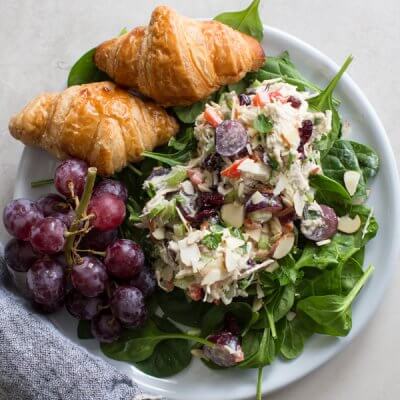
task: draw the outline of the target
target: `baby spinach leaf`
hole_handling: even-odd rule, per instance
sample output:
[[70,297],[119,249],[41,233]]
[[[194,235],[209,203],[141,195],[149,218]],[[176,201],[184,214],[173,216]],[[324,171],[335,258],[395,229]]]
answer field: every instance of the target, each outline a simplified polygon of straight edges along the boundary
[[363,274],[362,267],[364,249],[362,248],[343,262],[339,263],[336,267],[323,271],[315,276],[313,279],[303,279],[296,289],[301,299],[311,296],[317,296],[330,294],[343,295],[347,294],[354,286]]
[[71,69],[68,77],[67,86],[69,87],[74,85],[78,85],[87,83],[103,81],[111,79],[108,76],[108,75],[98,69],[93,60],[96,49],[95,47],[87,52],[75,63]]
[[181,122],[189,124],[194,123],[197,117],[203,112],[206,102],[207,101],[200,101],[188,106],[179,106],[173,107],[173,109],[176,115]]
[[333,93],[336,87],[342,76],[352,61],[354,57],[349,56],[344,63],[338,72],[333,78],[325,89],[315,97],[308,99],[309,107],[317,111],[324,111],[332,109],[333,101]]
[[230,314],[235,317],[242,332],[248,326],[252,319],[252,310],[249,304],[242,302],[233,302],[228,305],[223,305],[215,306],[211,307],[208,311],[204,316],[201,324],[202,336],[206,337],[210,334],[219,330],[223,327],[223,325],[226,314]]
[[273,339],[270,328],[266,328],[262,331],[251,331],[243,338],[242,343],[245,359],[239,364],[239,368],[258,368],[263,367],[272,363],[276,356],[277,350],[274,339]]
[[340,233],[336,233],[331,239],[331,243],[319,247],[310,242],[307,243],[301,256],[297,261],[295,267],[297,270],[306,267],[311,267],[323,270],[324,269],[337,265],[342,261],[347,260],[352,255],[358,251],[362,246],[355,235],[351,235]]
[[[283,318],[290,311],[293,306],[295,298],[295,289],[293,285],[286,285],[279,288],[270,299],[266,298],[266,302],[268,309],[272,316],[274,322],[276,322]],[[254,329],[260,329],[268,327],[271,325],[265,313],[260,315],[258,321],[251,327]]]
[[328,110],[332,111],[332,130],[322,137],[320,141],[316,143],[316,147],[320,152],[321,161],[323,160],[333,143],[340,137],[341,131],[341,124],[340,117],[334,102],[333,93],[339,81],[353,59],[350,55],[345,61],[341,68],[325,89],[316,96],[308,100],[309,107],[316,111],[324,112]]
[[307,89],[312,91],[319,92],[320,90],[317,86],[305,79],[300,73],[290,59],[289,53],[287,51],[276,57],[268,57],[262,67],[258,71],[247,74],[246,79],[249,83],[255,80],[261,81],[280,78],[290,84],[295,85],[298,89],[303,91]]
[[249,6],[245,9],[240,11],[234,12],[225,12],[216,16],[214,19],[227,25],[239,31],[252,36],[259,41],[263,40],[263,35],[264,29],[259,14],[259,8],[260,0],[253,0]]
[[312,319],[311,321],[303,314],[299,312],[294,319],[290,321],[285,318],[280,322],[278,326],[280,345],[279,350],[282,357],[288,360],[298,357],[303,351],[305,342],[313,333],[312,326],[313,328]]
[[[81,84],[110,80],[107,74],[102,71],[98,69],[94,62],[94,55],[97,48],[92,48],[78,59],[72,67],[68,76],[67,83],[68,87]],[[120,36],[128,32],[126,27],[120,31],[119,36]]]
[[374,177],[377,173],[379,169],[379,163],[380,165],[379,157],[375,151],[366,145],[362,144],[353,141],[349,141],[357,157],[359,166],[363,173],[365,182]]
[[309,177],[309,181],[311,186],[316,189],[316,197],[320,202],[324,204],[341,203],[346,203],[351,201],[351,197],[343,185],[327,176],[323,175],[314,175]]
[[197,328],[201,326],[202,319],[205,313],[210,309],[211,305],[207,303],[201,302],[189,301],[183,290],[177,289],[168,293],[161,290],[156,293],[157,301],[162,311],[164,312],[165,316],[175,321],[184,325]]
[[[132,330],[126,329],[120,339],[112,343],[105,343],[101,344],[101,349],[105,355],[116,360],[134,363],[140,362],[149,358],[154,352],[158,344],[166,340],[175,340],[191,341],[203,344],[210,344],[208,341],[202,338],[181,333],[177,328],[166,321],[160,322],[160,319],[153,315],[153,320],[149,320],[143,328]],[[154,321],[157,321],[158,325],[162,323],[163,330],[165,326],[169,327],[167,331],[160,330]]]
[[192,356],[191,353],[191,349],[189,342],[180,340],[165,340],[157,345],[153,354],[147,359],[134,364],[137,368],[146,374],[159,378],[163,378],[175,375],[186,368],[190,364]]
[[303,273],[295,268],[295,261],[292,255],[290,254],[279,261],[280,267],[272,274],[273,278],[278,280],[280,285],[283,286],[291,284],[295,284],[298,280],[302,278]]
[[90,321],[84,320],[80,320],[78,323],[77,332],[78,338],[81,339],[93,339],[94,337],[91,332],[91,325]]
[[363,173],[359,165],[357,156],[352,146],[351,142],[344,140],[336,140],[333,144],[329,151],[322,161],[322,167],[325,175],[342,184],[344,183],[344,175],[346,171],[357,171],[361,176],[356,191],[353,196],[353,201],[361,202],[365,201],[367,197],[366,186]]
[[371,265],[364,273],[350,292],[345,296],[332,295],[316,296],[312,296],[299,301],[297,305],[297,309],[303,312],[317,324],[316,331],[318,333],[336,336],[346,336],[349,332],[352,326],[351,311],[351,305],[359,292],[375,269]]

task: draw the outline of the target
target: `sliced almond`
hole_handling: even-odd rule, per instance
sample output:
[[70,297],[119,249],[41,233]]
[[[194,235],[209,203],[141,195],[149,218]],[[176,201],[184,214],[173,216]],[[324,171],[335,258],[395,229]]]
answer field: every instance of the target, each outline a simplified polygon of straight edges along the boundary
[[295,237],[293,233],[287,233],[280,238],[276,247],[273,253],[273,258],[278,259],[280,259],[286,256],[291,250],[293,246],[295,241]]
[[165,229],[162,227],[158,228],[157,228],[152,232],[152,236],[156,239],[159,240],[161,240],[165,239]]
[[344,180],[345,186],[350,196],[354,195],[357,189],[358,184],[361,176],[359,172],[355,171],[346,171],[344,174]]
[[221,216],[223,221],[229,226],[239,228],[243,225],[244,217],[244,206],[238,203],[230,203],[222,206],[221,211]]
[[350,233],[354,233],[360,229],[361,225],[361,220],[358,214],[353,218],[352,219],[349,215],[345,215],[345,216],[339,218],[338,225],[338,230],[342,232],[350,234]]
[[271,273],[278,269],[280,266],[278,262],[274,261],[273,263],[268,266],[265,270]]

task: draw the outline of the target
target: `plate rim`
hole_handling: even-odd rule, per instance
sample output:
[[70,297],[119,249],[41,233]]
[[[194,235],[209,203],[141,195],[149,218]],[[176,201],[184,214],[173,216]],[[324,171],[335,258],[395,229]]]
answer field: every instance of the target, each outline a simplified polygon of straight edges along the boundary
[[[385,275],[381,277],[381,283],[380,291],[371,304],[368,315],[364,319],[358,326],[353,328],[347,340],[343,340],[338,343],[334,352],[323,358],[319,358],[312,366],[306,368],[296,375],[288,382],[283,382],[276,384],[273,388],[264,385],[262,393],[264,395],[272,393],[291,385],[310,374],[323,365],[327,363],[341,352],[363,331],[374,315],[382,302],[387,288],[397,266],[395,261],[400,254],[400,247],[398,250],[393,241],[388,256],[392,260],[386,270]],[[365,94],[353,79],[346,72],[340,80],[346,82],[352,92],[356,93],[358,98],[362,100],[363,106],[366,114],[370,116],[374,123],[373,134],[381,143],[382,151],[381,157],[385,157],[385,162],[388,164],[386,172],[389,172],[388,180],[392,184],[391,193],[393,197],[400,198],[400,192],[399,175],[393,149],[386,131],[377,113]],[[300,51],[306,50],[322,62],[331,70],[338,71],[340,67],[328,56],[313,46],[301,39],[285,31],[270,25],[263,24],[264,31],[264,35],[273,34],[280,37],[284,40],[289,42],[300,49]],[[17,170],[13,195],[15,197],[20,179],[23,172],[23,160],[30,148],[25,146],[20,158]],[[400,222],[400,206],[391,211],[395,221]],[[400,224],[396,223],[393,229],[396,237],[400,237]],[[252,398],[251,394],[244,397],[235,397],[236,400],[248,400]],[[168,397],[174,393],[167,393]],[[155,386],[149,386],[150,390]],[[161,388],[159,393],[163,394]],[[54,321],[51,322],[56,325]]]

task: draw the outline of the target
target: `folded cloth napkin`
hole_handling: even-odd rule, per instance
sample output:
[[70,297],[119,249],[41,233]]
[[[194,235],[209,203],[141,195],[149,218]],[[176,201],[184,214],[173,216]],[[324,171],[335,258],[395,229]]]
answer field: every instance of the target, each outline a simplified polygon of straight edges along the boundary
[[4,260],[0,254],[0,400],[141,400],[155,398],[142,394],[138,386],[126,376],[101,359],[93,356],[72,342],[60,333],[56,329],[45,317],[35,314],[27,303],[12,292],[9,275]]

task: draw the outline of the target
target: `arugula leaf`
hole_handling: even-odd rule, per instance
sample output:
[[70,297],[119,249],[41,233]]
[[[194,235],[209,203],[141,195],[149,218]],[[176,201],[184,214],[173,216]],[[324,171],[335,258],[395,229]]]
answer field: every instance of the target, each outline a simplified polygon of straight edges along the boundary
[[252,36],[259,41],[263,40],[263,35],[264,29],[259,14],[259,8],[260,0],[253,0],[249,6],[245,9],[240,11],[234,12],[225,12],[216,16],[214,19],[227,25],[239,31]]
[[267,117],[263,114],[259,114],[253,123],[253,128],[257,131],[263,134],[268,134],[272,131],[273,127],[273,122]]
[[[184,129],[185,130],[173,140],[169,142],[168,146],[163,148],[164,152],[157,152],[143,151],[142,156],[161,162],[170,166],[174,166],[183,164],[191,159],[192,153],[196,147],[196,142],[193,131],[192,127]],[[178,151],[173,152],[170,150],[175,150],[178,149]]]
[[346,336],[349,332],[352,326],[351,311],[351,305],[354,300],[374,270],[373,266],[370,266],[364,273],[350,292],[345,296],[332,295],[316,296],[312,296],[299,301],[297,305],[297,309],[303,312],[313,320],[317,323],[315,330],[318,333],[336,336]]
[[202,239],[201,243],[208,247],[211,250],[216,250],[221,242],[222,238],[222,233],[211,233],[207,235]]

